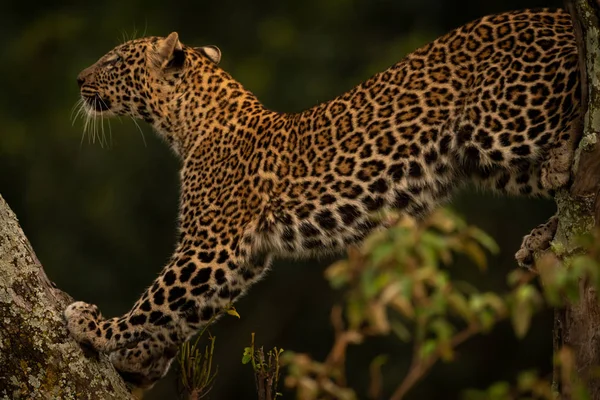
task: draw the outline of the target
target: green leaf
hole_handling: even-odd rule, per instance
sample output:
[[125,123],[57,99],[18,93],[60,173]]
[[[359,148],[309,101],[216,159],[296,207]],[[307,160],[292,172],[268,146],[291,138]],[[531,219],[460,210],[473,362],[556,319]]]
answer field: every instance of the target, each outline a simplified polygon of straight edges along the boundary
[[437,341],[432,339],[429,339],[424,342],[421,347],[419,352],[420,356],[424,359],[428,357],[434,353],[437,349],[438,345]]
[[488,390],[489,399],[500,400],[509,399],[510,391],[510,385],[506,382],[497,382],[491,386]]
[[248,364],[252,359],[252,348],[250,347],[246,347],[245,346],[242,360],[242,364]]
[[346,285],[350,281],[349,264],[347,260],[345,260],[336,262],[328,267],[325,271],[325,277],[329,280],[330,284],[334,289],[338,289]]
[[524,269],[515,269],[508,274],[507,278],[507,282],[510,287],[514,287],[518,285],[522,280],[523,282],[525,275],[529,272]]
[[422,266],[437,266],[439,263],[439,253],[433,248],[429,246],[419,246],[419,254],[422,259]]
[[238,319],[241,318],[239,314],[234,307],[232,307],[226,310],[227,314],[233,316],[237,317]]
[[471,237],[473,237],[478,242],[485,248],[493,254],[497,254],[500,250],[498,245],[493,238],[486,233],[482,230],[476,227],[471,226],[469,229]]
[[346,315],[348,319],[348,323],[350,328],[355,329],[359,327],[361,323],[365,320],[365,311],[364,313],[365,308],[363,303],[355,298],[351,298],[347,300],[346,309]]
[[497,321],[497,320],[494,313],[488,309],[483,309],[485,310],[481,310],[478,314],[479,321],[480,325],[481,323],[482,331],[487,332],[489,332],[493,327]]
[[400,321],[396,319],[392,319],[390,323],[391,330],[395,333],[398,338],[404,342],[409,342],[411,339],[411,334],[407,327]]
[[364,294],[365,298],[370,299],[377,295],[377,289],[375,284],[375,280],[377,276],[375,270],[372,268],[368,268],[363,271],[360,276],[361,280],[361,286],[363,295]]
[[485,253],[479,245],[475,242],[471,241],[467,241],[463,246],[462,250],[476,265],[480,270],[487,270],[487,257]]
[[524,371],[519,374],[517,381],[517,386],[521,392],[525,392],[532,391],[538,381],[538,377],[536,371]]
[[421,241],[425,247],[427,246],[435,250],[439,250],[444,249],[448,247],[447,241],[445,237],[435,233],[428,231],[424,231],[421,237]]
[[430,324],[430,330],[435,333],[438,338],[442,340],[446,340],[450,338],[453,334],[455,330],[453,325],[446,320],[442,318],[435,318]]
[[375,267],[379,266],[382,263],[389,260],[393,255],[395,249],[392,243],[387,242],[378,245],[372,250],[371,255],[371,261]]
[[505,303],[503,299],[495,293],[491,292],[487,292],[482,295],[482,297],[487,306],[493,310],[498,316],[502,316],[506,312],[507,308]]
[[447,300],[449,305],[451,309],[462,317],[466,321],[472,321],[473,317],[473,313],[469,307],[467,301],[462,293],[454,291],[447,295]]
[[371,361],[370,366],[372,368],[380,368],[388,361],[389,357],[390,356],[383,354],[379,354],[381,355],[378,355]]
[[573,392],[573,398],[579,400],[591,400],[592,398],[586,386],[580,381],[576,382],[575,381]]
[[511,317],[513,328],[517,337],[522,339],[526,334],[530,326],[532,315],[533,313],[532,306],[526,297],[516,296],[515,303],[512,310]]
[[474,293],[469,299],[469,300],[468,304],[470,309],[474,312],[479,312],[484,307],[485,303],[481,295],[477,293]]

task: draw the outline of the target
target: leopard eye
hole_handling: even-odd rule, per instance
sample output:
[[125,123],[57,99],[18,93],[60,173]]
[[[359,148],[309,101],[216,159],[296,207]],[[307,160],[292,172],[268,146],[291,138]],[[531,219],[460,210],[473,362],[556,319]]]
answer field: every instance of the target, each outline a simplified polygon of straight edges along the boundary
[[122,57],[118,54],[116,55],[105,62],[105,68],[109,70],[113,68],[117,65],[122,61]]

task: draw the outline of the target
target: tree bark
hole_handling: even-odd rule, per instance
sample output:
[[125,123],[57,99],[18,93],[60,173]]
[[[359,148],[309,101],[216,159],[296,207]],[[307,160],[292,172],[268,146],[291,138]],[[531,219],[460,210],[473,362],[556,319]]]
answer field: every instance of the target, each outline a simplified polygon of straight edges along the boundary
[[[578,44],[581,78],[582,108],[583,114],[581,140],[576,153],[574,165],[574,179],[570,190],[560,192],[556,197],[559,214],[559,225],[554,241],[555,251],[560,258],[579,252],[577,238],[580,234],[593,231],[600,225],[600,204],[598,195],[600,188],[600,147],[597,142],[600,131],[600,52],[599,5],[596,0],[566,0],[565,4],[572,17]],[[600,367],[600,306],[594,285],[582,278],[579,285],[580,299],[578,303],[568,303],[564,309],[556,311],[554,339],[555,353],[564,346],[572,348],[574,356],[574,368],[583,381],[592,399],[600,399],[600,380],[594,369]],[[573,395],[570,385],[564,384],[558,389],[562,399],[570,399]],[[554,373],[556,383],[560,374],[557,366]]]
[[105,356],[93,355],[87,358],[82,349],[68,334],[61,312],[72,300],[67,294],[56,288],[46,275],[30,244],[19,225],[16,216],[0,195],[0,399],[128,399],[132,398],[123,381]]

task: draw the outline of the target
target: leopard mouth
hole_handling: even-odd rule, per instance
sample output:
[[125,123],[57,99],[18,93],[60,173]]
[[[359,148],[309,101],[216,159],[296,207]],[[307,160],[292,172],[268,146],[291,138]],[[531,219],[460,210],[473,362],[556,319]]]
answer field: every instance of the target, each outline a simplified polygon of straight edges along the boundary
[[82,95],[85,102],[92,110],[100,112],[104,112],[110,110],[110,101],[102,98],[99,94],[96,93],[91,95]]

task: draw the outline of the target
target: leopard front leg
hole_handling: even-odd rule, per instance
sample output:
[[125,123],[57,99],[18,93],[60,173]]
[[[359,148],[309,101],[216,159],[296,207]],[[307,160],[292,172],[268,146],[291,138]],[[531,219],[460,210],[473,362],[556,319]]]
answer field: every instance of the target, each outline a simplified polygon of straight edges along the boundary
[[549,248],[550,244],[554,237],[558,226],[558,217],[555,215],[549,219],[546,223],[540,225],[533,229],[530,234],[526,235],[523,239],[520,249],[515,255],[516,260],[520,266],[530,269],[534,269],[535,254],[540,252]]
[[[204,297],[205,302],[199,302],[197,298],[188,299],[185,306],[179,309],[176,316],[180,322],[176,324],[170,324],[147,339],[138,343],[135,347],[121,349],[110,354],[110,360],[126,381],[138,387],[149,388],[166,374],[174,358],[178,354],[179,345],[193,336],[208,322],[221,316],[220,311],[242,295],[248,287],[263,277],[270,263],[270,257],[263,260],[261,264],[254,264],[241,267],[234,273],[227,277],[228,283],[214,282]],[[203,291],[205,283],[195,287]],[[220,285],[221,289],[217,290]]]
[[270,257],[266,257],[260,265],[250,263],[252,252],[240,245],[235,253],[226,250],[214,252],[220,256],[207,256],[203,250],[187,248],[177,252],[173,260],[163,271],[160,276],[144,294],[129,313],[122,317],[104,321],[95,306],[80,302],[70,305],[65,312],[68,327],[74,337],[80,342],[90,345],[98,351],[109,352],[111,361],[126,380],[136,386],[148,388],[165,375],[178,351],[179,345],[192,336],[222,309],[233,302],[264,274],[270,263]]

